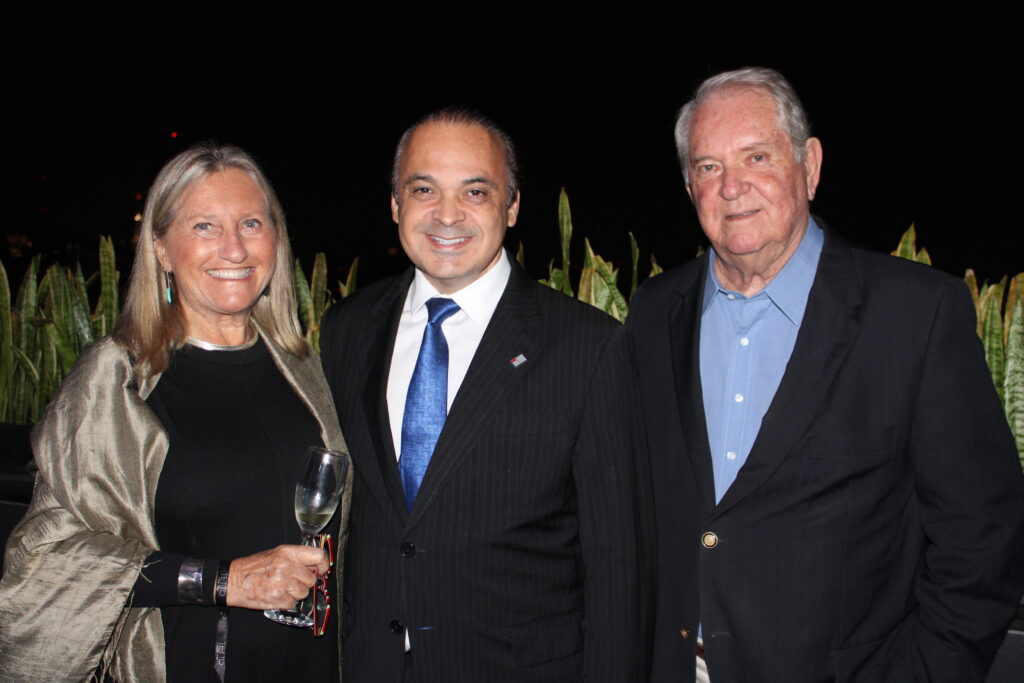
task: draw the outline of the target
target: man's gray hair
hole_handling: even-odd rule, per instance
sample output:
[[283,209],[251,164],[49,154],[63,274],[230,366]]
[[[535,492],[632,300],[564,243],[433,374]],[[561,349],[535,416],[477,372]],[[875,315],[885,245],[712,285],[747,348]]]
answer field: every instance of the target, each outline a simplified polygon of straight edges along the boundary
[[689,185],[689,137],[693,116],[698,106],[714,94],[727,89],[749,89],[761,92],[771,97],[775,104],[780,127],[789,136],[794,156],[801,163],[804,159],[807,141],[810,136],[810,128],[804,107],[792,86],[779,71],[763,67],[746,67],[737,70],[720,73],[705,80],[697,89],[693,98],[681,108],[675,125],[675,140],[685,180]]
[[459,107],[447,107],[430,112],[406,129],[397,144],[393,160],[391,187],[393,195],[398,201],[399,178],[401,162],[412,135],[422,125],[433,123],[452,125],[479,126],[490,132],[500,144],[503,150],[507,183],[507,206],[511,206],[515,199],[519,190],[517,157],[514,144],[510,136],[489,118],[480,112],[472,109]]

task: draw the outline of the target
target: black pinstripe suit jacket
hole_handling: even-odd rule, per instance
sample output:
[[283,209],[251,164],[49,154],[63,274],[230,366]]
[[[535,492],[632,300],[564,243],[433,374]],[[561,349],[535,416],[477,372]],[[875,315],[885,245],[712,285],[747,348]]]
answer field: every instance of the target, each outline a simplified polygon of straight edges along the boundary
[[980,681],[1000,643],[1024,583],[1024,478],[975,333],[972,306],[964,283],[932,268],[858,249],[828,231],[795,348],[748,458],[731,487],[716,505],[701,387],[699,344],[706,257],[647,281],[634,298],[627,327],[635,348],[655,487],[659,564],[652,681],[659,683],[694,681],[694,641],[702,623],[710,679],[716,683],[852,681]]
[[[413,273],[370,286],[329,309],[321,332],[321,355],[356,471],[346,562],[344,669],[347,682],[399,682],[402,678],[405,630],[410,633],[417,683],[557,681],[635,681],[642,677],[644,628],[649,612],[643,597],[638,536],[651,521],[637,500],[635,402],[624,330],[605,314],[534,282],[513,263],[512,275],[454,401],[411,514],[406,511],[388,419],[386,386],[397,321]],[[516,366],[510,361],[522,354],[527,361]]]

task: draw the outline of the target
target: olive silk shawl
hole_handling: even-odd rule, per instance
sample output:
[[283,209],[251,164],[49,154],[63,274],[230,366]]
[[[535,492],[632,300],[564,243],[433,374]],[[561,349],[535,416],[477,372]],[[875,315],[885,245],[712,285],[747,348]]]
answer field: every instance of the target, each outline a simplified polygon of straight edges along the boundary
[[[168,446],[166,432],[144,401],[160,378],[155,376],[136,387],[128,354],[108,337],[85,349],[32,432],[32,448],[38,470],[32,502],[26,515],[8,540],[3,579],[0,583],[0,681],[82,681],[90,678],[101,664],[117,681],[163,681],[165,677],[164,636],[158,608],[131,608],[131,591],[148,555],[159,548],[153,524],[155,493]],[[300,360],[260,333],[279,370],[319,422],[325,446],[348,452],[316,353]],[[342,503],[340,551],[344,546],[351,495],[352,468]],[[337,587],[341,585],[341,560],[333,572]]]

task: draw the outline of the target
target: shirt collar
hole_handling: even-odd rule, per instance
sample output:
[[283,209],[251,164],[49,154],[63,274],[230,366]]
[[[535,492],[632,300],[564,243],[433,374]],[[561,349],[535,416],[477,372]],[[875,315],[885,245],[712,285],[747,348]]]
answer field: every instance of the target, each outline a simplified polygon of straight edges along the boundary
[[[794,325],[800,325],[802,320],[824,242],[823,232],[811,216],[809,218],[808,227],[797,250],[778,274],[759,294],[764,293]],[[707,274],[704,285],[704,296],[702,304],[702,314],[706,312],[717,292],[732,294],[737,298],[747,298],[740,294],[726,289],[718,282],[714,272],[714,263],[715,255],[713,249],[709,253]]]
[[511,267],[507,253],[503,251],[497,263],[469,285],[450,295],[440,294],[419,269],[416,269],[407,300],[408,312],[414,315],[430,298],[441,297],[453,299],[470,320],[478,324],[487,325],[505,289],[511,273]]

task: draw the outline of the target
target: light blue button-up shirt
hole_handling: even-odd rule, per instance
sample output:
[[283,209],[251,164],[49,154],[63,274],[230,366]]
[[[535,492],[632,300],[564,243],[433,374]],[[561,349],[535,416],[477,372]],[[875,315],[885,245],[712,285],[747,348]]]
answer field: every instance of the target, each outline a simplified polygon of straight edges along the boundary
[[748,457],[766,413],[781,381],[794,346],[814,279],[824,239],[823,233],[812,218],[797,250],[778,274],[763,290],[751,297],[724,289],[715,276],[713,250],[709,255],[709,263],[704,290],[700,343],[700,369],[706,421],[713,466],[716,503],[722,499]]

